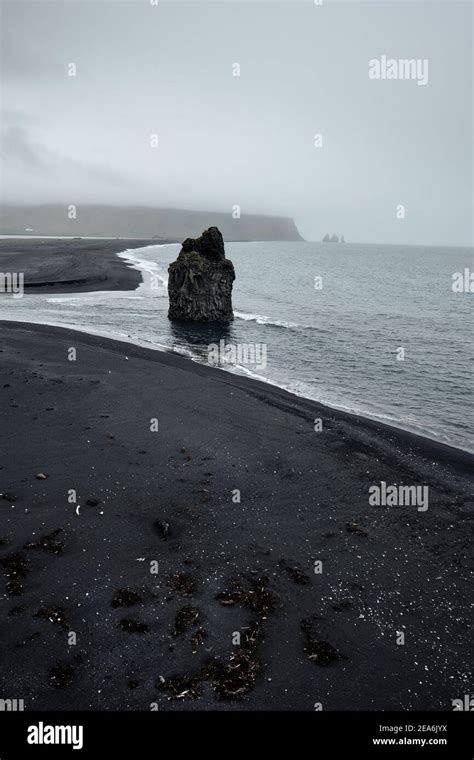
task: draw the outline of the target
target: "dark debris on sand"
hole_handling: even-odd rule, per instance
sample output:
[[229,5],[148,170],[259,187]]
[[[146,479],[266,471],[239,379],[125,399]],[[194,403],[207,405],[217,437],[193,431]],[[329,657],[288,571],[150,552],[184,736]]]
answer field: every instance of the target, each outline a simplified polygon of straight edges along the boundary
[[129,607],[143,602],[143,598],[142,594],[134,590],[125,588],[117,590],[114,594],[111,603],[113,608],[124,607]]
[[178,636],[183,634],[190,628],[198,624],[200,619],[200,612],[198,608],[188,606],[180,608],[176,614],[173,635]]
[[44,607],[39,609],[37,613],[35,613],[34,617],[41,618],[47,620],[56,625],[60,626],[65,629],[69,628],[68,627],[67,619],[66,618],[64,608],[60,606],[52,606],[50,607]]
[[348,659],[342,654],[326,640],[320,639],[315,629],[315,622],[313,618],[308,618],[301,621],[300,626],[305,639],[304,652],[311,661],[318,665],[326,666],[343,659]]
[[156,527],[161,536],[166,540],[171,534],[171,528],[170,523],[166,520],[160,520],[156,522]]
[[191,638],[192,652],[196,652],[200,646],[202,646],[207,635],[206,631],[200,626],[196,631]]
[[358,535],[362,537],[368,537],[368,533],[355,521],[350,523],[346,523],[346,528],[347,532]]
[[18,497],[14,494],[10,492],[7,492],[0,494],[0,498],[12,503],[17,501]]
[[190,699],[195,700],[201,696],[201,687],[204,682],[209,682],[218,700],[223,701],[238,701],[244,698],[254,686],[261,667],[256,655],[259,641],[263,638],[263,626],[257,622],[253,622],[244,636],[244,640],[225,662],[215,659],[209,660],[200,670],[193,674],[181,676],[174,676],[167,679],[160,677],[156,685],[158,689],[167,693],[170,699]]
[[171,590],[181,596],[191,596],[197,592],[197,583],[195,578],[190,573],[182,572],[176,572],[176,573],[168,577],[167,583]]
[[150,630],[148,624],[129,618],[124,618],[120,620],[119,625],[123,631],[130,633],[139,633],[141,634],[146,633]]
[[279,562],[279,567],[285,570],[292,581],[297,585],[307,585],[311,582],[309,576],[304,573],[298,566],[294,565],[289,565],[284,559]]
[[49,685],[55,688],[67,688],[72,684],[74,679],[75,669],[71,663],[67,663],[63,661],[59,661],[49,670],[48,679]]
[[0,563],[3,567],[7,581],[6,588],[8,595],[17,596],[23,594],[23,582],[28,574],[28,560],[23,552],[16,552],[0,559]]
[[265,615],[274,609],[277,600],[275,596],[267,587],[269,580],[265,575],[257,579],[251,578],[246,579],[246,587],[241,580],[237,578],[231,578],[225,591],[219,593],[216,597],[224,606],[239,605],[261,615]]
[[[242,634],[240,643],[231,653],[227,660],[223,661],[217,658],[211,659],[195,673],[173,676],[167,679],[160,677],[156,684],[157,688],[167,693],[170,699],[198,699],[201,695],[201,687],[205,682],[209,682],[217,699],[221,701],[238,701],[244,698],[252,689],[261,670],[261,664],[257,656],[259,643],[264,639],[264,628],[268,613],[274,609],[278,601],[277,597],[267,588],[270,579],[264,576],[257,579],[242,577],[229,579],[226,590],[215,596],[224,606],[236,605],[252,611],[256,617]],[[200,644],[205,633],[200,627],[195,635],[199,637]]]
[[24,549],[41,549],[48,553],[59,554],[64,551],[64,542],[57,539],[60,533],[62,533],[62,529],[59,528],[42,537],[37,542],[30,542],[24,545]]

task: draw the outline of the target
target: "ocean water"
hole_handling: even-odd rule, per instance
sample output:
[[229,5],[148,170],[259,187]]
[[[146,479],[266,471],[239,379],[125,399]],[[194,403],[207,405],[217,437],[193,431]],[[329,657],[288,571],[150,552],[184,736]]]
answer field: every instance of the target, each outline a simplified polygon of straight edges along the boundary
[[54,295],[28,295],[18,300],[9,296],[0,298],[0,318],[62,325],[137,343],[152,348],[174,350],[204,364],[219,357],[223,370],[247,374],[283,387],[294,393],[473,451],[474,400],[472,390],[472,293],[453,293],[452,274],[473,268],[473,249],[281,242],[226,243],[226,254],[234,263],[236,274],[233,296],[235,320],[228,328],[174,325],[167,320],[167,268],[181,247],[177,245],[148,246],[119,254],[143,273],[144,281],[136,291]]

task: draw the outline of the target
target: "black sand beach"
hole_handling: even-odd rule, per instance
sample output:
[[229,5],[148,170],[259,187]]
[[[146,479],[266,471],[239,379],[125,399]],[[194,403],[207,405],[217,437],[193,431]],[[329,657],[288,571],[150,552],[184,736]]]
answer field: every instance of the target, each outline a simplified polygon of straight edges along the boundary
[[[2,597],[0,693],[25,700],[25,710],[84,709],[178,710],[182,709],[313,710],[318,702],[326,710],[447,710],[470,689],[469,581],[472,514],[468,482],[472,456],[416,436],[320,406],[273,387],[196,364],[176,355],[155,352],[63,329],[3,322],[0,326],[2,416],[0,481]],[[414,506],[368,506],[368,488],[381,482],[429,486],[429,508],[423,513]],[[322,418],[322,431],[314,432],[314,419]],[[76,361],[67,360],[70,347],[77,349]],[[67,500],[72,488],[77,492],[77,504]],[[397,632],[405,632],[405,645],[397,644]]]
[[8,238],[0,240],[0,272],[23,272],[25,292],[60,293],[105,290],[134,290],[142,280],[141,273],[129,267],[116,254],[125,250],[159,243],[176,242],[163,240],[120,239],[100,240],[85,239]]

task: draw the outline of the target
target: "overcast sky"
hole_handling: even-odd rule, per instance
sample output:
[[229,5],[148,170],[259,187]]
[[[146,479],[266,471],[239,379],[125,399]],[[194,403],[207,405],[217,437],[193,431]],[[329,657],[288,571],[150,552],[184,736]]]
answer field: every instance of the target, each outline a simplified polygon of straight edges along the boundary
[[[4,201],[18,203],[63,202],[131,203],[169,207],[226,210],[240,204],[241,212],[291,215],[307,239],[320,239],[326,231],[343,232],[348,241],[471,245],[472,237],[472,8],[469,2],[380,2],[289,1],[285,2],[182,2],[178,0],[92,0],[2,0],[2,160]],[[396,58],[428,59],[428,83],[423,86],[412,80],[370,80],[369,59]],[[158,134],[159,148],[150,147],[151,134]],[[70,62],[77,66],[77,76],[67,76]],[[405,206],[405,218],[396,218],[398,205]],[[234,63],[240,64],[240,77],[232,76]],[[315,147],[315,134],[322,134],[322,147]]]

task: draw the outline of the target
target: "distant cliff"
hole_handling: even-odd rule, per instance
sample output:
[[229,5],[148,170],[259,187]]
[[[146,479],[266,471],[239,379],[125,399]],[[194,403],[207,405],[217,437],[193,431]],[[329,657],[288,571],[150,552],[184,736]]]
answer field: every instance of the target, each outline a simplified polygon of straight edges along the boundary
[[3,206],[0,210],[0,235],[55,235],[117,237],[173,240],[180,241],[195,234],[196,229],[205,229],[211,226],[218,226],[226,241],[275,240],[303,240],[291,218],[248,214],[242,214],[241,219],[233,219],[230,213],[129,206],[77,205],[76,219],[68,219],[68,205],[51,204],[38,206]]

